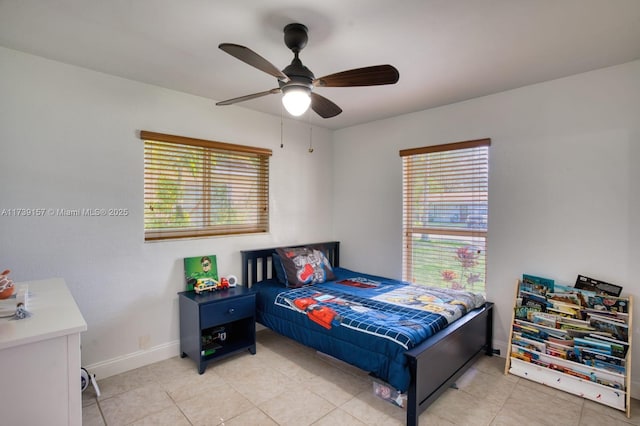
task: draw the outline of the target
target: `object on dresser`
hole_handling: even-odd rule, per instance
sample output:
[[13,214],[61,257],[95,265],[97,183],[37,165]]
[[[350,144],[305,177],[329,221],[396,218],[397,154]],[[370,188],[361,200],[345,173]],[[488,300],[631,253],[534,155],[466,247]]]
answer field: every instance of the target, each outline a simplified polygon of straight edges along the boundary
[[11,271],[7,269],[0,274],[0,317],[11,317],[11,319],[22,319],[30,316],[30,313],[26,311],[27,295],[27,288],[23,285],[19,287],[8,277]]
[[8,268],[0,274],[0,299],[6,299],[12,296],[14,292],[15,288],[13,281],[8,276],[11,272]]
[[26,310],[25,304],[22,302],[18,302],[17,304],[15,313],[13,319],[18,320],[24,319],[30,317],[31,313],[30,312]]
[[619,297],[622,291],[622,287],[617,285],[611,284],[606,282],[581,275],[578,275],[577,280],[576,278],[575,288],[583,289],[588,290],[595,292],[599,294],[604,294]]

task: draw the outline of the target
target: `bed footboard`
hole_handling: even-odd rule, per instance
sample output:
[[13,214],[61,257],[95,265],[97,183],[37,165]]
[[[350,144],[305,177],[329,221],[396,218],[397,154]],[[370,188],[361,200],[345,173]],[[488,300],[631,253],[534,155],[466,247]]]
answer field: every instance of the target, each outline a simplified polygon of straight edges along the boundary
[[417,426],[419,415],[460,377],[473,363],[481,354],[493,355],[492,342],[493,316],[493,303],[487,302],[484,307],[475,310],[421,345],[406,352],[409,362],[412,380],[407,397],[407,426]]

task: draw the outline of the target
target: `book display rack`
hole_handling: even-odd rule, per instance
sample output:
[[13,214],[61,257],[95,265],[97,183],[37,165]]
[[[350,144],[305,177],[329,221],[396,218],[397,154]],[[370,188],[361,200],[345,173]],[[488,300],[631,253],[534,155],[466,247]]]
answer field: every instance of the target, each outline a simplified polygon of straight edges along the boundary
[[620,297],[620,291],[615,295],[596,290],[555,284],[553,280],[523,274],[523,279],[518,281],[505,372],[580,396],[625,412],[630,417],[631,336],[632,324],[632,297]]

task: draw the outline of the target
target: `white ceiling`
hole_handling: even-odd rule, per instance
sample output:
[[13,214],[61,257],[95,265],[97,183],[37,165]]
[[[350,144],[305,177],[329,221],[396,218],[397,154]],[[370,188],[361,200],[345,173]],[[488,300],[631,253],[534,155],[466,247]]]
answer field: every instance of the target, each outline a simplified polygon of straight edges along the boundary
[[309,27],[309,43],[299,56],[317,77],[348,69],[381,64],[392,64],[399,70],[400,80],[396,85],[352,88],[315,88],[317,92],[337,103],[344,112],[335,118],[322,119],[313,113],[302,120],[334,129],[447,104],[595,69],[640,59],[640,0],[268,0],[0,0],[0,45],[71,64],[212,99],[211,108],[249,108],[280,116],[280,95],[272,95],[230,106],[214,106],[215,102],[277,87],[276,79],[234,58],[217,48],[222,41],[240,44],[250,48],[282,70],[294,57],[284,44],[282,29],[287,23],[300,22]]

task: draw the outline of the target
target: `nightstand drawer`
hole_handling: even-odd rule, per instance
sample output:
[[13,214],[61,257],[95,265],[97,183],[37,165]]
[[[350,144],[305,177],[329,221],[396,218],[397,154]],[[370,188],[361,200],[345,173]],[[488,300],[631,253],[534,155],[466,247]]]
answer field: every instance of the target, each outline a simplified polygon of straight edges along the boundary
[[248,297],[242,297],[224,301],[220,301],[201,306],[201,314],[200,316],[201,328],[205,328],[230,322],[238,319],[255,316],[255,297],[252,295]]

